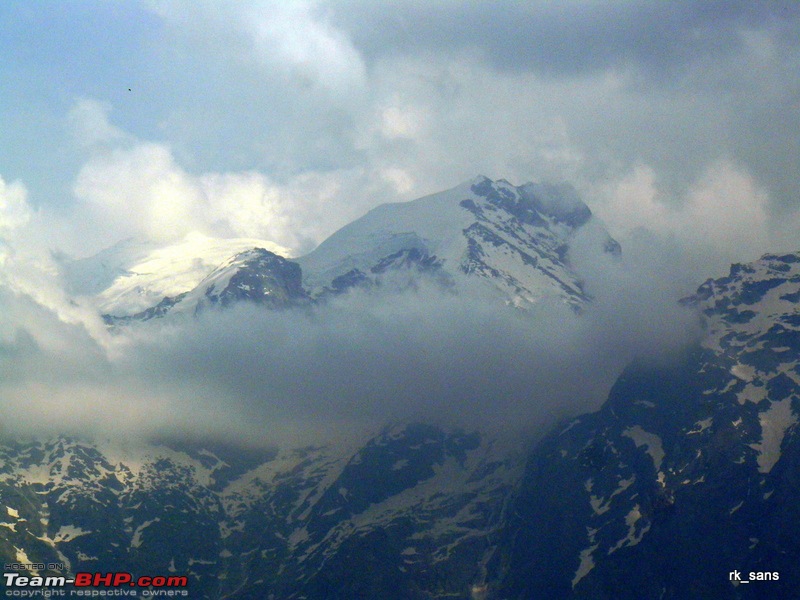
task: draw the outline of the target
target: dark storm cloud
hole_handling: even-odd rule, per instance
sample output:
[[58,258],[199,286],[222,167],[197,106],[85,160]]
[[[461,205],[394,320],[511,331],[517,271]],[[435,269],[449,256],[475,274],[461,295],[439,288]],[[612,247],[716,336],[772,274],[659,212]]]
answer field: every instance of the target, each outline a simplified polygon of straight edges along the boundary
[[660,79],[682,65],[702,57],[726,54],[742,47],[742,29],[756,29],[798,19],[800,8],[791,2],[606,2],[495,3],[490,2],[357,2],[344,0],[332,4],[332,20],[349,32],[355,45],[369,57],[391,56],[398,53],[435,52],[480,49],[498,68],[539,72],[556,76],[573,75],[627,65],[641,65]]

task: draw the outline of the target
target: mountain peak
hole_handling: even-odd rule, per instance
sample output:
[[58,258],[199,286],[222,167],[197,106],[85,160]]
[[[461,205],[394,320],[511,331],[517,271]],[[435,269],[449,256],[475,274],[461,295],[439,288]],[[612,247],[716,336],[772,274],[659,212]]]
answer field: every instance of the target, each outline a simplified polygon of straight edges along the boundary
[[567,183],[537,183],[529,182],[518,188],[523,196],[541,213],[551,217],[557,221],[573,227],[578,227],[586,223],[592,216],[591,210],[580,198],[574,187]]
[[147,240],[127,239],[91,257],[75,260],[63,260],[61,266],[67,289],[74,296],[93,296],[101,313],[118,316],[133,315],[153,307],[165,298],[173,298],[189,292],[216,268],[236,253],[257,247],[264,248],[285,256],[291,254],[289,250],[269,241],[253,238],[213,238],[194,232],[175,242],[166,245]]
[[[464,277],[483,280],[502,294],[508,302],[517,306],[529,306],[544,298],[557,299],[577,309],[587,300],[579,280],[566,260],[574,233],[591,219],[592,214],[573,188],[564,184],[527,184],[518,188],[504,179],[493,180],[483,175],[478,176],[452,189],[409,202],[381,205],[335,233],[311,253],[298,259],[303,268],[305,284],[313,296],[322,293],[343,275],[350,281],[363,281],[383,260],[405,251],[413,251],[440,267],[441,272],[456,281]],[[614,251],[619,246],[613,241],[598,248],[598,252]]]
[[[394,273],[405,273],[398,279],[425,277],[449,287],[479,281],[506,304],[527,308],[543,300],[566,304],[578,311],[588,299],[567,257],[576,232],[591,219],[591,212],[571,185],[527,183],[518,187],[503,179],[493,180],[481,175],[454,188],[409,202],[380,205],[332,235],[310,254],[290,262],[271,251],[279,248],[256,240],[213,240],[197,236],[167,248],[141,248],[129,242],[74,266],[93,266],[106,277],[87,292],[95,294],[101,311],[115,322],[151,318],[169,313],[191,313],[208,306],[224,306],[243,299],[277,308],[301,303],[356,286],[387,283]],[[618,251],[618,246],[597,222],[588,230],[598,253]]]
[[505,179],[492,180],[480,174],[469,182],[471,191],[478,196],[485,198],[527,222],[536,220],[536,216],[545,216],[573,228],[579,227],[587,222],[592,216],[591,210],[581,199],[573,186],[565,182],[557,183],[546,182],[540,183],[529,182],[516,187]]
[[[708,280],[700,286],[695,294],[681,300],[682,304],[696,307],[702,311],[708,332],[703,345],[716,350],[724,349],[730,355],[751,351],[751,346],[761,350],[754,340],[769,333],[775,334],[780,330],[790,339],[798,328],[797,304],[800,299],[798,284],[800,280],[800,253],[782,255],[766,254],[761,259],[749,263],[732,265],[728,276]],[[790,348],[793,342],[784,344]]]
[[483,175],[479,174],[467,182],[470,186],[474,186],[483,184],[486,182],[492,182],[491,179]]
[[307,296],[301,284],[301,270],[298,264],[264,248],[252,248],[236,254],[206,277],[184,300],[187,306],[196,306],[195,310],[207,305],[227,306],[234,302],[245,300],[278,308],[284,308],[306,300]]

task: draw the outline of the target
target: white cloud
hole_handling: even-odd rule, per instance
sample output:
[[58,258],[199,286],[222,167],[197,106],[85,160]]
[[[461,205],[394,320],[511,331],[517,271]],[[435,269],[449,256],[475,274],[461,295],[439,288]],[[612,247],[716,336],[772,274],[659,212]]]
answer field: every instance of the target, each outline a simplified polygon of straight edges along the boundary
[[130,138],[122,130],[111,124],[109,117],[111,110],[111,105],[91,98],[84,98],[77,101],[68,114],[68,123],[77,141],[83,146],[90,147],[100,144],[118,143]]
[[208,227],[222,233],[228,231],[232,237],[254,237],[272,240],[279,238],[285,239],[289,238],[290,217],[286,214],[285,199],[281,197],[280,190],[265,176],[256,172],[209,174],[202,175],[199,179],[200,186],[208,203]]
[[414,179],[414,186],[401,186],[403,196],[391,200],[407,199],[453,186],[478,174],[522,183],[530,180],[553,179],[574,181],[582,176],[581,170],[585,157],[573,135],[569,113],[579,104],[596,101],[592,96],[614,95],[613,85],[592,79],[576,83],[546,80],[529,73],[500,73],[491,71],[480,57],[465,53],[459,56],[389,57],[375,64],[371,70],[371,110],[359,113],[357,145],[364,155],[367,168],[382,172],[404,172]]
[[256,52],[261,59],[286,70],[312,85],[319,85],[334,94],[347,96],[366,85],[365,67],[359,54],[343,31],[336,29],[318,10],[315,3],[299,1],[254,5],[244,10],[243,20],[253,39]]
[[419,137],[424,129],[427,116],[424,111],[416,109],[410,106],[391,105],[384,108],[381,112],[381,134],[390,140],[401,138],[406,138],[411,139]]
[[72,212],[59,222],[55,216],[49,215],[52,227],[64,233],[59,238],[61,248],[77,255],[92,254],[121,240],[132,237],[169,243],[182,239],[192,231],[223,238],[246,237],[272,241],[297,253],[309,250],[337,228],[360,215],[374,199],[373,192],[390,190],[408,183],[395,171],[373,174],[366,169],[343,169],[332,171],[305,171],[279,182],[257,171],[190,173],[181,166],[168,146],[159,143],[136,141],[123,133],[124,144],[97,146],[77,175],[73,190],[78,201]]
[[0,176],[0,237],[5,237],[11,235],[21,227],[27,224],[30,220],[32,215],[32,211],[28,203],[27,198],[28,194],[27,189],[23,183],[19,181],[7,183]]
[[196,181],[178,166],[168,148],[160,144],[144,143],[129,149],[118,149],[94,155],[81,169],[74,186],[74,193],[82,203],[78,210],[82,213],[79,225],[88,235],[100,237],[101,247],[131,236],[143,236],[149,239],[167,241],[179,239],[206,222],[203,193]]
[[728,161],[720,161],[710,165],[690,187],[682,205],[667,203],[658,188],[655,170],[645,165],[639,165],[619,181],[611,185],[604,191],[609,200],[598,205],[596,212],[623,241],[639,228],[648,229],[659,235],[672,237],[685,247],[697,254],[709,253],[709,263],[719,268],[730,262],[754,260],[769,248],[771,243],[777,243],[769,216],[769,196],[747,172]]
[[752,176],[730,163],[722,162],[711,165],[697,183],[689,191],[687,208],[684,212],[683,225],[690,233],[694,241],[708,240],[725,252],[732,255],[744,255],[741,260],[746,260],[768,247],[770,241],[767,193],[759,187]]
[[41,219],[41,213],[33,210],[28,202],[26,185],[18,181],[7,184],[0,176],[0,268],[0,339],[12,339],[23,329],[40,346],[50,348],[69,349],[72,345],[63,334],[63,324],[69,324],[78,327],[103,344],[108,338],[108,334],[98,315],[67,297],[60,284],[58,268],[45,243],[50,233]]

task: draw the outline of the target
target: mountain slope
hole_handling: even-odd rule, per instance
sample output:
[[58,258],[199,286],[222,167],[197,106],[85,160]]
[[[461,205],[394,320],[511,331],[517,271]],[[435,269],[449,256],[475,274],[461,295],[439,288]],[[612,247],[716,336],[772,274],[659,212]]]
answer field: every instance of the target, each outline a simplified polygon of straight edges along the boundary
[[[533,453],[509,530],[509,557],[504,593],[509,598],[549,597],[658,599],[665,598],[794,598],[800,586],[800,476],[800,430],[797,426],[800,404],[800,254],[768,255],[752,264],[733,266],[728,277],[707,281],[685,304],[696,307],[706,323],[706,337],[668,366],[633,364],[617,381],[606,404],[596,413],[580,417],[550,437]],[[743,579],[763,573],[778,574],[778,580],[743,583],[729,580],[733,571],[741,571]]]
[[[381,432],[310,447],[252,450],[216,444],[165,442],[134,450],[63,439],[7,443],[0,447],[0,553],[6,562],[64,562],[66,572],[118,569],[120,564],[135,572],[188,574],[194,598],[446,598],[737,599],[794,597],[800,586],[800,332],[800,253],[766,256],[752,264],[732,266],[729,276],[708,281],[682,303],[705,322],[704,337],[668,361],[634,363],[619,377],[602,409],[564,424],[538,444],[524,462],[514,443],[494,437],[418,423],[385,428]],[[233,294],[299,288],[300,271],[265,250],[243,253],[228,266],[265,261],[256,271],[280,277],[236,284],[224,267],[201,287],[223,304],[226,290]],[[380,266],[445,269],[445,260],[396,248]]]
[[227,260],[208,275],[191,291],[175,299],[174,311],[195,313],[199,310],[214,306],[225,307],[237,302],[245,301],[263,305],[273,308],[285,308],[298,305],[308,300],[308,296],[302,287],[300,267],[295,263],[263,248],[254,248],[239,253]]
[[413,424],[387,428],[376,435],[305,448],[252,450],[219,444],[163,443],[133,448],[63,439],[0,445],[0,528],[0,554],[6,562],[65,564],[63,572],[129,570],[135,573],[188,575],[191,598],[350,598],[354,597],[415,598],[444,598],[463,593],[495,557],[497,532],[503,521],[506,502],[521,473],[520,455],[513,447],[474,433],[448,431],[433,426]]

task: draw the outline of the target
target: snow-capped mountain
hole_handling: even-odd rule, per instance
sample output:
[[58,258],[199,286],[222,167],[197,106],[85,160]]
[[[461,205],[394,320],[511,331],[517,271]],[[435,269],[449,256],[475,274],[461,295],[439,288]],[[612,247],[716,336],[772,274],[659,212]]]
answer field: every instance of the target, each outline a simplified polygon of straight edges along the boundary
[[166,298],[173,299],[194,289],[213,271],[237,253],[260,247],[282,256],[290,255],[287,249],[268,241],[247,238],[225,239],[212,238],[198,233],[191,233],[178,242],[166,245],[149,241],[125,240],[89,258],[65,262],[62,266],[66,289],[72,295],[92,298],[101,314],[127,317],[153,308]]
[[296,306],[308,302],[309,298],[301,284],[301,271],[299,265],[263,248],[253,248],[238,253],[216,268],[192,289],[172,297],[166,296],[155,306],[129,316],[118,317],[111,315],[106,316],[107,323],[118,324],[139,320],[145,320],[170,314],[184,314],[195,315],[201,310],[212,307],[226,307],[237,302],[249,302],[275,309]]
[[[311,253],[293,261],[285,260],[286,250],[268,242],[253,240],[217,240],[194,234],[174,246],[162,247],[130,241],[123,242],[95,256],[65,264],[65,278],[73,295],[94,296],[95,304],[108,321],[116,324],[174,313],[188,313],[212,304],[227,305],[234,300],[257,301],[273,306],[289,306],[287,302],[274,302],[278,296],[295,301],[320,300],[356,286],[372,286],[393,275],[432,276],[445,285],[458,287],[464,281],[480,282],[504,303],[525,308],[546,299],[578,309],[588,300],[568,255],[572,241],[580,233],[589,237],[598,252],[619,253],[619,247],[571,187],[529,183],[518,188],[505,181],[479,177],[450,190],[410,202],[382,205],[332,235]],[[271,281],[269,294],[259,281]],[[275,257],[268,261],[265,252]]]
[[[800,513],[800,428],[800,254],[767,255],[752,264],[734,265],[727,277],[708,281],[683,303],[698,310],[706,325],[706,337],[668,366],[635,363],[617,381],[601,411],[577,418],[544,441],[532,456],[507,534],[510,546],[504,595],[511,598],[531,597],[645,599],[678,598],[795,598],[800,587]],[[736,570],[744,582],[730,575]]]
[[580,229],[590,230],[597,243],[597,252],[619,252],[619,245],[612,240],[569,185],[557,186],[529,183],[517,188],[504,180],[494,181],[481,176],[449,190],[410,202],[381,205],[335,233],[309,254],[297,259],[303,270],[303,282],[313,297],[373,280],[391,266],[438,271],[456,284],[465,278],[484,281],[500,292],[506,302],[519,306],[528,306],[543,299],[555,299],[578,309],[587,299],[578,277],[570,265],[567,257],[572,239]]
[[237,254],[217,268],[181,300],[179,308],[187,307],[194,310],[210,305],[226,306],[239,301],[247,301],[267,305],[273,308],[284,308],[308,299],[301,283],[301,270],[297,264],[263,248],[254,248]]
[[496,558],[496,540],[509,495],[521,475],[521,453],[485,436],[418,424],[390,427],[374,435],[306,448],[251,450],[226,445],[158,444],[130,447],[63,439],[0,446],[0,554],[6,562],[65,564],[63,571],[41,571],[41,575],[126,569],[136,573],[187,575],[192,598],[411,598],[452,597],[466,591]]

